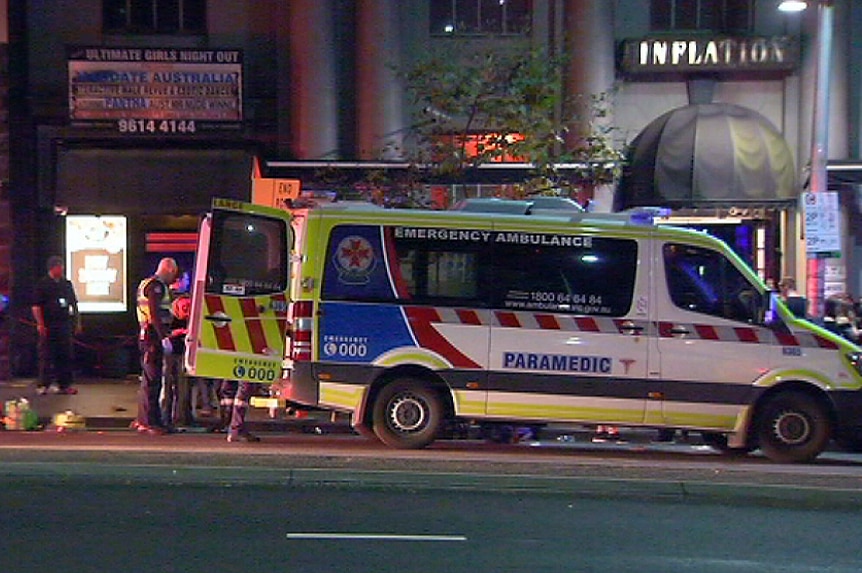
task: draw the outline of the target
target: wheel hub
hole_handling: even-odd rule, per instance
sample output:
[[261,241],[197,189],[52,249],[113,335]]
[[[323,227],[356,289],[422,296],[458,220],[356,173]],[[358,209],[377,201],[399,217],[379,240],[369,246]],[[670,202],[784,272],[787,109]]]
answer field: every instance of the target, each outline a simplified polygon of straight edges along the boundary
[[425,408],[423,403],[415,397],[411,396],[400,396],[393,400],[390,410],[390,419],[394,428],[402,432],[409,432],[418,430],[424,425],[426,418]]
[[785,412],[776,418],[774,425],[774,432],[777,438],[786,445],[797,445],[803,443],[809,438],[811,431],[810,423],[806,417],[797,412]]

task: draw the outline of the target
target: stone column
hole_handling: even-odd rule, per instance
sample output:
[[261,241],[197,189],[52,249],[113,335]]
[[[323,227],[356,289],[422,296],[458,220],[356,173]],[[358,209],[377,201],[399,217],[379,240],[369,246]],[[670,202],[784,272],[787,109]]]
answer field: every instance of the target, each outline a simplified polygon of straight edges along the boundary
[[297,159],[338,159],[338,98],[333,23],[333,0],[292,0],[288,2],[279,2],[276,17],[285,26],[277,26],[279,59],[278,70],[279,141],[286,144],[288,154]]
[[397,74],[400,64],[400,50],[398,32],[398,20],[399,4],[398,0],[356,0],[357,29],[356,55],[357,131],[357,153],[360,160],[397,160],[403,158],[403,141],[405,126],[403,114],[403,88]]

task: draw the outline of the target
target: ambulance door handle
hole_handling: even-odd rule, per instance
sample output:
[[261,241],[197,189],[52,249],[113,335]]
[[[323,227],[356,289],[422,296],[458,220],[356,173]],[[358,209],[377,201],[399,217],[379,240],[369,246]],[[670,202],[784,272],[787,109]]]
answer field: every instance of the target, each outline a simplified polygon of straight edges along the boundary
[[670,333],[673,335],[685,335],[690,334],[690,332],[687,328],[683,327],[674,327],[670,329]]
[[644,327],[636,324],[630,321],[624,321],[620,326],[620,330],[625,332],[637,334],[641,333],[644,329]]
[[232,321],[230,316],[223,312],[217,312],[213,315],[204,316],[204,319],[216,323],[213,325],[219,328],[226,326]]

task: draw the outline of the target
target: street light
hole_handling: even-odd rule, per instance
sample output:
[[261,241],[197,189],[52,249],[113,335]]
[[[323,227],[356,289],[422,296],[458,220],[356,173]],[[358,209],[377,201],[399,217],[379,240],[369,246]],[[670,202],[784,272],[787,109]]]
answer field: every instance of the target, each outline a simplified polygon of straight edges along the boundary
[[[818,15],[815,60],[815,74],[816,78],[813,97],[812,124],[811,159],[809,191],[813,193],[826,192],[828,188],[827,173],[828,148],[829,98],[829,83],[833,25],[833,0],[816,0]],[[824,260],[807,253],[807,272],[806,293],[810,302],[811,315],[822,316],[824,288],[824,274],[825,264]],[[778,5],[779,10],[788,12],[805,10],[811,2],[798,0],[784,0]]]
[[800,12],[806,9],[808,4],[806,0],[782,0],[778,6],[778,10],[785,12]]

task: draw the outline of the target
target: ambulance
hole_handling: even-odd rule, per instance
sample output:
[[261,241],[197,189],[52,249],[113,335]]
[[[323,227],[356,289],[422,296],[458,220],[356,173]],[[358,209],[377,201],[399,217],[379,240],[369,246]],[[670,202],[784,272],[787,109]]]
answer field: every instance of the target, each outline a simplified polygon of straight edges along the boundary
[[531,210],[527,201],[515,209],[465,209],[461,211],[396,210],[346,203],[290,211],[217,199],[201,225],[185,365],[191,375],[269,384],[282,404],[346,413],[357,431],[396,448],[425,448],[456,422],[532,425],[568,423],[699,430],[710,444],[727,454],[759,451],[777,462],[809,462],[833,440],[858,445],[862,434],[862,352],[860,348],[793,314],[725,243],[702,232],[656,224],[647,210],[602,215],[574,210]]

